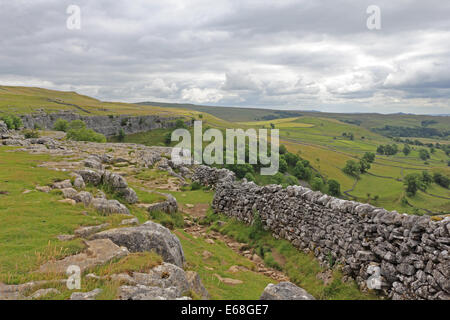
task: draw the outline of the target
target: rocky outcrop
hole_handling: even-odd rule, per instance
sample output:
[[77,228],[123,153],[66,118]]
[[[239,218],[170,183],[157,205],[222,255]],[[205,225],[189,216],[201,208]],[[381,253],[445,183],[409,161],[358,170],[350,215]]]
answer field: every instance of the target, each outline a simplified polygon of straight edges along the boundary
[[[32,129],[37,126],[46,129],[52,129],[56,120],[63,119],[68,121],[81,120],[85,122],[87,127],[107,136],[113,136],[118,135],[120,128],[127,134],[130,134],[164,128],[171,128],[175,127],[175,120],[180,119],[177,117],[161,117],[156,115],[138,116],[119,115],[101,116],[96,115],[86,116],[70,112],[47,113],[42,112],[21,116],[25,128]],[[186,125],[191,125],[191,121],[186,121]]]
[[7,125],[5,124],[6,123],[0,120],[0,135],[7,134],[9,132],[8,129]]
[[206,299],[210,296],[200,281],[197,273],[193,272],[186,272],[178,266],[168,263],[164,263],[154,268],[147,273],[142,273],[134,272],[130,275],[120,275],[116,278],[121,278],[123,282],[128,283],[119,288],[119,299],[126,300],[166,300],[191,299],[187,297],[191,292],[202,298]]
[[261,295],[260,300],[315,300],[315,298],[309,294],[303,289],[290,282],[281,282],[275,285],[273,284],[268,284]]
[[203,285],[199,276],[196,272],[192,271],[186,271],[186,279],[187,279],[190,290],[197,294],[201,299],[206,300],[210,299],[210,295],[206,289]]
[[127,207],[122,204],[119,201],[115,200],[109,200],[102,198],[94,198],[91,203],[92,206],[99,212],[106,215],[115,214],[121,214],[130,215],[130,212]]
[[373,289],[385,294],[394,299],[450,299],[450,217],[437,221],[425,216],[415,216],[393,212],[367,204],[339,199],[299,186],[291,186],[284,189],[278,185],[258,186],[250,182],[232,182],[234,175],[221,170],[199,166],[194,174],[195,180],[207,185],[213,185],[216,190],[213,202],[214,210],[250,224],[258,213],[264,227],[272,232],[274,237],[286,239],[298,248],[306,252],[313,252],[324,266],[339,264],[345,274],[355,279],[362,289]]
[[[51,294],[57,294],[57,290],[53,288],[36,290],[36,288],[43,286],[48,286],[57,284],[59,285],[67,283],[65,278],[60,280],[46,280],[34,281],[21,284],[17,284],[7,285],[0,283],[0,300],[21,300],[38,299],[46,295]],[[29,293],[35,291],[30,296]]]
[[70,300],[95,300],[95,298],[103,291],[100,289],[95,289],[89,292],[75,292],[71,294]]
[[182,268],[185,261],[184,253],[179,239],[166,228],[161,225],[148,221],[139,226],[115,229],[104,231],[93,235],[93,239],[109,239],[119,246],[124,246],[131,252],[155,251],[157,253],[162,256],[164,261],[175,265]]
[[133,189],[129,187],[125,179],[121,175],[107,171],[98,171],[87,169],[76,171],[75,173],[81,176],[84,182],[90,184],[94,186],[98,186],[102,184],[112,189],[111,191],[122,197],[127,203],[132,204],[138,202],[138,198],[136,193]]
[[174,213],[178,211],[178,204],[175,198],[170,194],[155,192],[156,193],[164,196],[166,199],[165,201],[146,205],[145,206],[148,212],[153,212],[157,211],[164,212],[170,214]]
[[39,269],[39,273],[56,273],[65,274],[69,266],[74,265],[79,266],[82,272],[87,269],[95,266],[102,265],[113,259],[121,258],[129,254],[129,251],[124,247],[120,247],[108,239],[99,239],[91,241],[86,241],[87,249],[83,252],[73,256],[69,256],[61,260],[54,261],[50,261],[42,265]]

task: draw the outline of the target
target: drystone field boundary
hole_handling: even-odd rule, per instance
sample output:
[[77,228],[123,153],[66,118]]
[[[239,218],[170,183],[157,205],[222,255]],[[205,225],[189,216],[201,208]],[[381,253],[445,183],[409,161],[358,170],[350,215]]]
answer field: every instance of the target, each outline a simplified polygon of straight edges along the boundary
[[258,186],[252,182],[236,181],[234,173],[225,169],[218,169],[206,166],[198,166],[192,179],[205,185],[213,186],[216,190],[213,202],[213,210],[247,223],[251,223],[257,213],[266,229],[271,231],[274,237],[286,239],[298,248],[306,252],[312,252],[325,265],[341,265],[344,273],[354,278],[362,289],[369,287],[377,289],[392,299],[450,299],[450,261],[449,257],[450,239],[450,217],[440,218],[425,216],[416,216],[392,212],[366,204],[334,198],[323,193],[299,186],[282,187],[278,185]]

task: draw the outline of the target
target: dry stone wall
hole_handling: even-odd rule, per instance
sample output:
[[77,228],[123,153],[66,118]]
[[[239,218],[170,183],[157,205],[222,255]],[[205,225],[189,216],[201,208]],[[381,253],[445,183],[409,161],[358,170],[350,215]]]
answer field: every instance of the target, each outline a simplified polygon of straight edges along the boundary
[[393,299],[450,299],[450,217],[438,221],[426,216],[415,216],[393,212],[367,204],[339,199],[299,186],[282,187],[278,185],[260,186],[248,181],[236,182],[233,172],[223,169],[217,169],[205,166],[198,166],[192,179],[206,185],[214,186],[216,191],[213,203],[214,210],[249,224],[258,213],[265,228],[273,233],[274,237],[286,239],[298,248],[306,252],[312,252],[325,265],[340,264],[344,273],[357,281],[361,288],[374,287]]

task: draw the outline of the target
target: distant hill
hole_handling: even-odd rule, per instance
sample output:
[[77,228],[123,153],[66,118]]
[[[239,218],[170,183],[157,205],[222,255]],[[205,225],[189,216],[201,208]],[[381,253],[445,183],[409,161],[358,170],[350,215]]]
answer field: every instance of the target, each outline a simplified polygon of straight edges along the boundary
[[189,104],[172,103],[154,102],[143,102],[137,104],[145,106],[151,105],[152,106],[158,106],[168,108],[174,108],[185,109],[208,113],[214,116],[228,121],[235,122],[258,121],[266,121],[284,118],[298,117],[303,115],[303,111],[276,110],[257,108],[224,107],[218,106],[208,106]]
[[148,106],[140,106],[135,104],[116,102],[106,102],[71,91],[60,91],[34,87],[8,86],[0,86],[0,117],[4,114],[28,114],[39,111],[43,111],[49,113],[64,111],[69,111],[85,115],[115,115],[119,114],[136,115],[142,115],[159,114],[163,115],[172,114],[181,114],[180,110]]
[[156,114],[161,115],[183,115],[187,117],[194,117],[199,113],[204,113],[223,120],[232,122],[269,121],[280,119],[300,117],[307,117],[327,119],[333,119],[351,125],[357,126],[374,131],[386,136],[397,137],[444,138],[448,136],[450,125],[450,116],[417,115],[400,113],[392,114],[364,113],[331,113],[306,110],[277,110],[271,109],[210,106],[177,103],[145,102],[135,104],[116,102],[106,102],[70,91],[59,91],[33,87],[5,86],[0,86],[0,114],[27,114],[41,110],[50,113],[66,110],[86,115],[111,115],[115,114],[142,115]]
[[208,113],[222,119],[233,122],[263,121],[304,116],[309,117],[333,119],[349,124],[360,126],[377,132],[386,136],[401,137],[421,137],[425,138],[434,137],[444,137],[448,135],[450,124],[450,117],[445,116],[427,115],[418,115],[407,113],[379,114],[380,113],[331,113],[312,110],[300,110],[296,111],[286,110],[279,110],[256,108],[227,107],[172,103],[152,102],[143,102],[138,104],[144,106],[158,106],[168,108],[172,108],[185,109]]

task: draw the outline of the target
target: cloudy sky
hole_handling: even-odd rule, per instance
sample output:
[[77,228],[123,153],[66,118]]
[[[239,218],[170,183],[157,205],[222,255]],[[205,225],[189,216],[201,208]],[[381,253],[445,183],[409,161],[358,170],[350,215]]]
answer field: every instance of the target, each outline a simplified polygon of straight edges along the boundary
[[[275,0],[271,1],[251,0],[131,0],[90,0],[0,0],[0,84],[35,86],[61,90],[73,90],[107,101],[156,101],[238,106],[342,112],[369,112],[450,113],[450,1],[423,0]],[[368,30],[368,5],[377,5],[381,11],[381,30]],[[81,28],[72,30],[67,27],[69,5],[76,5],[80,8]]]

